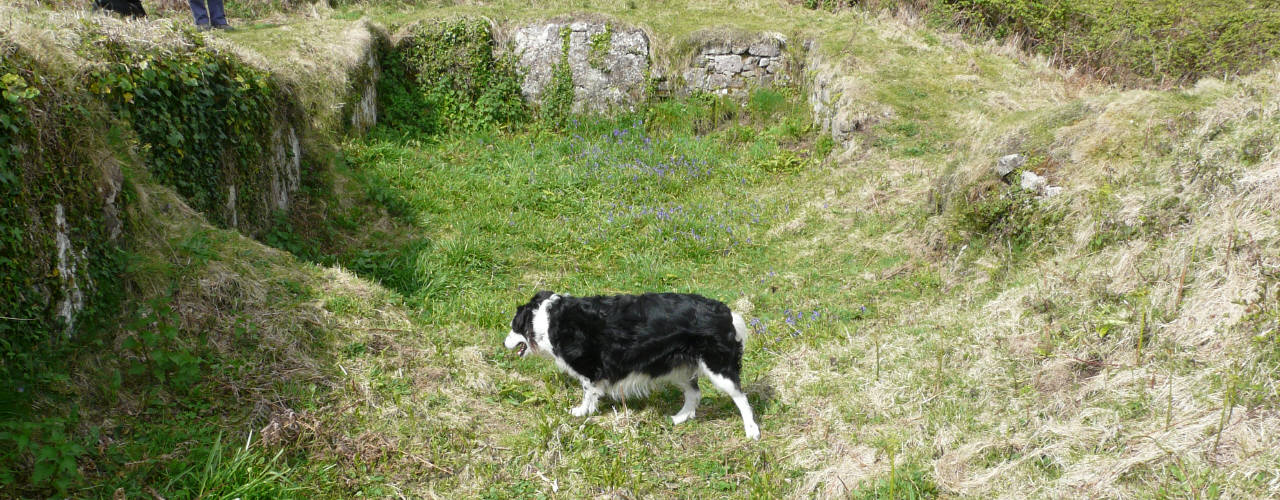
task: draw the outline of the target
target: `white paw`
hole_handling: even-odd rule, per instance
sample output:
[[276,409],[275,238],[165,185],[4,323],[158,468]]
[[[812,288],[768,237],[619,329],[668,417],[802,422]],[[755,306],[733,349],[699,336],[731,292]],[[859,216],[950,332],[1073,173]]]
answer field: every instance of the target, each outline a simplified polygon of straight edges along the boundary
[[678,425],[689,420],[694,417],[694,412],[688,413],[679,413],[671,417],[673,425]]
[[581,417],[586,416],[594,412],[593,409],[585,407],[580,406],[574,407],[569,410],[572,416],[577,417]]
[[759,428],[755,423],[744,424],[746,435],[749,439],[755,440],[759,440],[760,434]]

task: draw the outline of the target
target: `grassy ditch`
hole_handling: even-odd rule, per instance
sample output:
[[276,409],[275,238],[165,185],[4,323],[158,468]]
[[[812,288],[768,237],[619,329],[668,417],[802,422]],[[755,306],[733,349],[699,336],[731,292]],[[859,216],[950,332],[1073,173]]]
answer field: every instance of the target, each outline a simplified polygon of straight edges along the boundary
[[[463,51],[421,46],[421,54],[453,54],[442,70],[438,59],[405,60],[398,76],[431,66],[456,78],[451,88],[399,79],[403,119],[387,119],[367,136],[341,144],[331,191],[262,237],[275,249],[209,223],[139,165],[125,174],[135,185],[131,235],[139,241],[125,256],[127,310],[92,349],[77,350],[4,439],[35,444],[8,456],[0,485],[11,496],[165,496],[315,497],[398,496],[482,497],[963,496],[1267,496],[1274,489],[1277,254],[1274,73],[1176,91],[1123,91],[1066,78],[1043,63],[888,18],[782,8],[779,20],[828,30],[814,52],[859,124],[841,145],[813,130],[802,91],[754,89],[743,102],[709,95],[649,103],[617,116],[475,113],[473,77],[500,64],[472,64],[488,42],[480,32],[427,23],[428,44],[460,33]],[[499,347],[512,308],[540,288],[578,294],[666,290],[698,292],[724,300],[746,314],[751,328],[743,379],[762,426],[763,442],[746,441],[733,404],[708,386],[695,421],[670,426],[680,395],[669,389],[576,419],[565,411],[578,399],[576,384],[543,361],[518,359]],[[1042,199],[992,174],[994,159],[1015,151],[1062,193]],[[658,16],[654,5],[639,1],[631,15],[689,28],[696,13],[720,9],[715,21],[741,15],[723,6],[684,6]],[[395,11],[404,20],[513,8],[514,16],[533,16],[539,5],[493,4]],[[247,30],[228,36],[267,45],[305,31],[313,20]],[[757,22],[778,5],[747,4],[744,24]],[[329,19],[325,33],[342,33],[339,21]],[[501,88],[514,77],[492,71]]]

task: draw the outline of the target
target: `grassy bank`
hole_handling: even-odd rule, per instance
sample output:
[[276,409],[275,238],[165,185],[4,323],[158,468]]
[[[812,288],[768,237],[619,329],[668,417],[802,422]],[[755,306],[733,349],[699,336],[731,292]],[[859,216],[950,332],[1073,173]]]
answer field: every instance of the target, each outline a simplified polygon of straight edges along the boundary
[[1270,4],[1238,0],[1217,0],[1208,2],[1156,1],[1095,1],[1071,2],[1008,0],[952,0],[906,1],[878,0],[863,2],[805,0],[806,8],[832,10],[849,7],[918,12],[939,28],[965,30],[979,36],[1013,41],[1027,50],[1109,80],[1127,84],[1183,85],[1204,77],[1240,76],[1263,67],[1280,55],[1275,47],[1280,35],[1280,10]]

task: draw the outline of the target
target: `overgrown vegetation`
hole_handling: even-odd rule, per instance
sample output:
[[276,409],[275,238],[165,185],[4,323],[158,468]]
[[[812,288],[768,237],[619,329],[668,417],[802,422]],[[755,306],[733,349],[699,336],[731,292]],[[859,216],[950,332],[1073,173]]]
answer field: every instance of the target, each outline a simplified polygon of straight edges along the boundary
[[106,116],[100,105],[83,98],[65,76],[37,62],[6,40],[0,42],[0,177],[0,192],[7,201],[0,206],[0,381],[0,490],[26,482],[55,491],[64,491],[78,475],[76,459],[87,451],[88,437],[78,429],[76,415],[42,418],[31,406],[45,394],[70,382],[65,360],[77,350],[93,345],[85,339],[72,339],[71,332],[92,331],[110,324],[122,294],[111,284],[122,268],[121,254],[113,237],[127,220],[122,209],[130,203],[120,184],[115,158],[98,156],[108,148],[101,136],[85,126]]
[[423,21],[408,27],[394,50],[387,52],[381,62],[385,77],[379,81],[380,111],[385,120],[411,126],[428,134],[475,131],[499,125],[518,123],[528,119],[529,111],[520,92],[519,76],[512,56],[495,54],[492,34],[486,21],[472,18]]
[[920,10],[937,26],[956,26],[999,39],[1015,38],[1024,48],[1105,77],[1123,82],[1141,82],[1161,84],[1186,84],[1202,77],[1246,74],[1262,67],[1280,55],[1280,11],[1270,4],[1241,0],[1216,0],[1191,4],[1175,0],[1151,1],[1136,0],[1067,2],[1047,0],[874,0],[860,1],[834,0],[804,0],[807,7],[831,10],[854,5],[878,9],[899,9]]
[[560,29],[561,45],[561,54],[559,59],[553,67],[550,80],[544,91],[539,110],[539,117],[546,123],[554,127],[564,128],[570,118],[575,94],[572,71],[568,58],[571,41],[571,27],[565,26]]
[[[69,73],[56,57],[32,58],[4,39],[0,78],[3,83],[3,152],[0,156],[0,181],[11,203],[0,209],[3,226],[3,317],[0,322],[0,374],[6,383],[0,390],[0,491],[17,495],[67,494],[84,485],[84,476],[135,483],[130,494],[142,494],[138,481],[187,462],[173,457],[220,460],[219,451],[207,454],[217,429],[189,424],[223,403],[215,386],[231,364],[245,364],[245,356],[217,353],[206,344],[224,328],[216,324],[182,326],[193,317],[175,312],[176,283],[192,276],[170,275],[176,267],[159,266],[145,247],[158,231],[152,204],[137,205],[139,186],[161,181],[183,194],[186,203],[205,209],[211,219],[232,225],[237,212],[246,231],[258,227],[252,219],[269,211],[271,132],[291,107],[261,70],[253,70],[225,52],[205,50],[196,37],[194,50],[125,47],[118,35],[105,36],[100,25],[84,23],[80,28],[84,44],[67,53],[103,63],[93,71]],[[199,270],[216,254],[207,241],[191,235],[167,248],[167,254]],[[163,422],[144,430],[119,422],[112,412],[124,410]],[[241,186],[239,204],[226,200],[228,184]],[[176,479],[169,486],[183,492],[186,483]],[[168,460],[150,458],[168,453]]]
[[154,52],[128,46],[124,42],[99,36],[84,41],[92,53],[107,63],[88,78],[88,89],[110,104],[114,113],[126,122],[138,137],[148,168],[155,180],[174,187],[192,206],[224,224],[242,223],[247,227],[264,227],[270,220],[271,177],[281,175],[271,169],[272,135],[290,115],[290,105],[264,72],[248,67],[228,54],[202,49],[202,39],[195,36],[191,50]]

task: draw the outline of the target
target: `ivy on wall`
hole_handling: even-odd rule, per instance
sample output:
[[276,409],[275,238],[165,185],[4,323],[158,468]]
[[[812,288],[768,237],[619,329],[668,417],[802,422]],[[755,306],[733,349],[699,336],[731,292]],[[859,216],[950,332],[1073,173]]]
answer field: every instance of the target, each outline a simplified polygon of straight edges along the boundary
[[[112,234],[128,223],[124,206],[130,202],[129,193],[112,174],[114,163],[94,155],[109,150],[102,132],[109,120],[106,109],[77,90],[77,83],[48,70],[10,43],[0,39],[0,197],[0,299],[0,465],[0,488],[22,482],[63,491],[77,473],[75,457],[85,449],[68,435],[71,423],[62,419],[28,420],[31,399],[67,381],[68,374],[62,364],[76,346],[84,344],[115,317],[122,293],[113,283],[122,270],[124,257]],[[66,307],[70,299],[84,308]]]
[[544,91],[540,112],[541,118],[546,122],[557,128],[562,128],[566,125],[572,110],[572,106],[574,98],[574,87],[572,69],[569,60],[572,32],[569,26],[563,26],[559,33],[562,41],[561,48],[561,56],[558,62],[553,66],[551,78]]
[[[30,233],[40,210],[32,205],[51,193],[34,191],[38,187],[27,185],[31,177],[40,175],[31,164],[35,158],[28,152],[37,137],[30,116],[35,101],[42,93],[33,83],[38,79],[30,66],[16,63],[17,55],[10,47],[0,60],[0,132],[0,195],[7,201],[0,204],[0,315],[5,316],[0,321],[0,378],[21,377],[32,366],[33,350],[38,349],[42,340],[58,327],[49,313],[50,292],[36,282],[46,281],[39,271],[48,272],[47,266],[41,266],[35,261],[36,253],[50,250],[46,236],[34,237]],[[6,390],[18,390],[16,386]]]
[[520,91],[521,78],[513,54],[495,54],[493,38],[488,23],[477,19],[423,21],[410,27],[394,49],[385,53],[382,62],[383,74],[378,90],[382,115],[388,123],[429,133],[453,131],[468,131],[528,120],[529,110]]
[[[129,207],[135,198],[128,177],[119,168],[139,153],[150,179],[170,186],[212,221],[229,225],[228,213],[239,213],[240,228],[260,229],[276,220],[270,195],[282,160],[294,163],[287,125],[298,108],[291,95],[264,72],[246,65],[232,55],[205,47],[201,35],[187,33],[185,44],[133,47],[91,29],[84,31],[79,55],[97,63],[92,71],[77,73],[46,65],[0,37],[0,194],[6,202],[0,204],[0,491],[66,492],[79,478],[77,457],[87,452],[82,429],[78,429],[73,409],[67,418],[36,418],[33,402],[54,400],[72,377],[65,363],[81,350],[111,346],[111,334],[119,329],[129,281],[121,283],[129,257],[122,245],[130,239]],[[194,364],[173,355],[153,358],[152,373],[187,375]],[[300,188],[301,178],[293,178],[291,188]],[[310,178],[312,173],[294,172],[297,177]],[[237,186],[233,203],[228,187]]]
[[278,90],[266,72],[247,66],[230,55],[200,48],[200,38],[194,38],[195,48],[184,51],[144,51],[101,37],[90,42],[107,62],[89,76],[88,89],[108,103],[114,113],[131,124],[138,137],[148,169],[157,181],[175,188],[191,206],[225,226],[233,221],[228,209],[232,185],[236,187],[234,206],[239,219],[269,219],[270,211],[265,193],[271,174],[268,161],[273,132],[277,126]]

